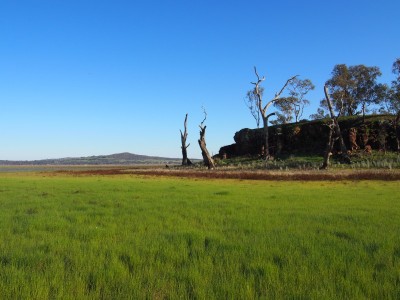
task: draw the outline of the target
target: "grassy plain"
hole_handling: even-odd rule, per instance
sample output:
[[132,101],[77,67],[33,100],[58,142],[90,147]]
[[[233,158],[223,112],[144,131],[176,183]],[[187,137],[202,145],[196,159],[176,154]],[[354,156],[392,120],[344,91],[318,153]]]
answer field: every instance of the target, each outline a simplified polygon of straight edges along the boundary
[[173,178],[132,175],[104,176],[70,176],[51,173],[2,173],[0,177],[0,296],[6,299],[215,299],[291,298],[312,299],[348,299],[353,298],[400,299],[400,181],[326,181],[310,182],[216,180]]

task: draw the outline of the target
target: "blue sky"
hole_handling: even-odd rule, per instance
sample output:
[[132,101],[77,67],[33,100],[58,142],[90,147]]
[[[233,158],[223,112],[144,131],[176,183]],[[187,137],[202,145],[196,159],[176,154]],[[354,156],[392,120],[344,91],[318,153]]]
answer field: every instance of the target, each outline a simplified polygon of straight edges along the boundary
[[216,154],[221,146],[233,143],[233,133],[243,128],[252,128],[256,125],[244,104],[244,97],[254,79],[253,66],[257,66],[259,73],[266,76],[264,84],[266,99],[273,96],[288,78],[297,74],[312,80],[317,89],[308,95],[311,104],[305,113],[306,117],[315,112],[323,93],[323,84],[328,79],[335,64],[379,66],[383,74],[380,82],[390,82],[394,77],[391,73],[391,65],[400,54],[399,19],[400,4],[399,0],[377,1],[234,1],[113,1],[1,0],[0,6],[0,159],[23,160],[108,154],[122,152],[173,157],[180,157],[180,134],[185,114],[189,112],[188,125],[190,146],[188,150],[190,157],[202,157],[197,143],[198,126],[202,120],[202,105],[207,109],[207,144],[210,152]]

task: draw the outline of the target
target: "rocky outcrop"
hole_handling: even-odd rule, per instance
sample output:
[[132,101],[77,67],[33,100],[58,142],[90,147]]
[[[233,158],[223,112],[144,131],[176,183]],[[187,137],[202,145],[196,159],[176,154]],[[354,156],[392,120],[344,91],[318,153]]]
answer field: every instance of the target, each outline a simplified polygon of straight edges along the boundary
[[[318,120],[306,122],[295,123],[273,126],[269,127],[269,137],[270,151],[273,156],[278,156],[282,154],[291,154],[297,153],[321,155],[325,149],[329,131],[327,124],[328,120]],[[364,123],[361,117],[346,117],[339,119],[339,123],[347,149],[359,150],[357,147],[365,149],[370,147],[375,150],[383,150],[396,151],[397,147],[396,140],[396,133],[392,121],[394,117],[389,115],[380,115],[378,116],[367,116]],[[243,156],[247,155],[254,156],[260,155],[262,151],[263,139],[263,129],[251,129],[245,128],[235,133],[234,138],[235,143],[221,148],[218,155],[222,158],[225,154],[228,157]]]

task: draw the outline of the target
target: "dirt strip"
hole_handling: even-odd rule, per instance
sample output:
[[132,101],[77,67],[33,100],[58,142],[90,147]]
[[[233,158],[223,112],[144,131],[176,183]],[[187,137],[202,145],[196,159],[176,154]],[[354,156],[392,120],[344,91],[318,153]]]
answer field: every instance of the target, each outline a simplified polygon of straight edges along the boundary
[[77,176],[104,175],[119,175],[128,174],[154,176],[165,176],[193,178],[228,179],[257,180],[277,180],[281,181],[288,180],[307,181],[340,180],[380,180],[393,181],[400,180],[400,170],[330,170],[326,171],[312,170],[309,171],[305,170],[281,171],[269,170],[230,170],[218,169],[214,170],[196,169],[141,169],[125,167],[123,168],[84,170],[66,170],[52,171],[56,173]]

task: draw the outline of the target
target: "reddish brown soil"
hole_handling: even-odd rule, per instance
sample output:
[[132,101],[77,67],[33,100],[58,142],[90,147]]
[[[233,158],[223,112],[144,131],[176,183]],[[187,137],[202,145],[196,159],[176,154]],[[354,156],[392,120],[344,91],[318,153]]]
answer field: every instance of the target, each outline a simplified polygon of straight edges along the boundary
[[167,169],[146,169],[122,167],[112,168],[86,170],[68,170],[54,171],[55,173],[76,176],[83,176],[100,175],[100,176],[129,174],[135,175],[158,176],[166,176],[192,178],[227,179],[256,180],[287,180],[310,181],[333,180],[400,180],[400,170],[336,170],[320,171],[316,170],[304,171],[283,171],[261,170],[226,170],[222,169],[216,170],[194,169],[178,169],[173,168]]

